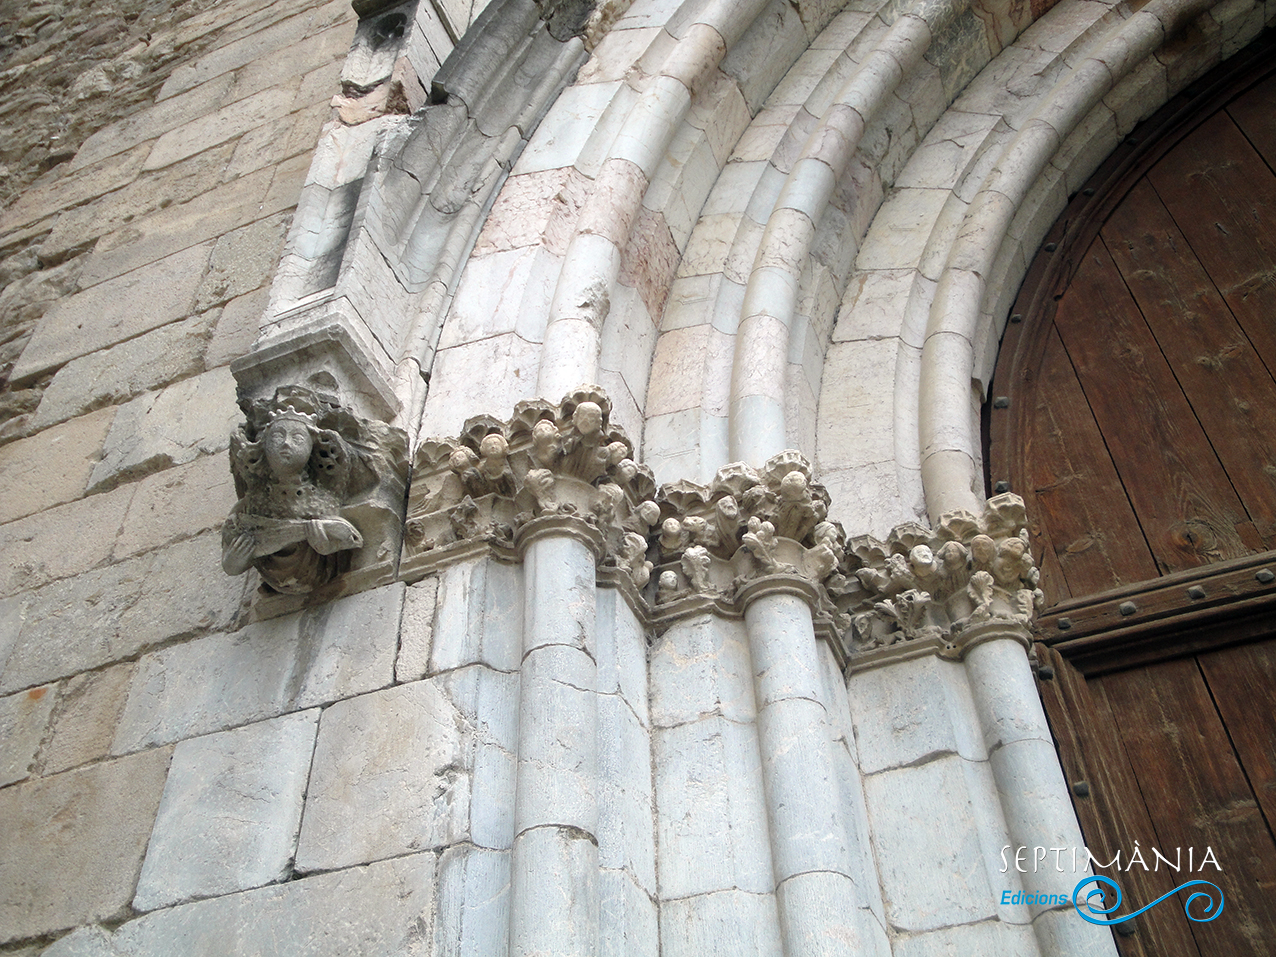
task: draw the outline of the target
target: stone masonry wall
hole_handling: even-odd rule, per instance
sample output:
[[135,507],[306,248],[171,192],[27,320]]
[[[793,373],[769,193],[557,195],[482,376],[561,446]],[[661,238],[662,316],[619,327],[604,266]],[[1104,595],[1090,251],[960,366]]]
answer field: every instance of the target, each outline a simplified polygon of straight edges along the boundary
[[[393,659],[366,657],[338,666],[318,665],[314,613],[231,633],[244,616],[244,581],[220,574],[218,528],[235,498],[225,448],[238,415],[229,363],[252,344],[315,144],[329,121],[357,19],[347,0],[189,0],[177,3],[65,1],[0,7],[0,199],[0,557],[0,952],[28,954],[81,923],[118,920],[186,898],[243,889],[288,877],[292,851],[286,840],[249,856],[256,864],[193,887],[164,869],[189,852],[176,832],[151,838],[196,780],[218,780],[236,788],[244,807],[225,812],[250,817],[261,793],[298,797],[305,784],[320,705],[391,679]],[[270,631],[270,662],[215,671],[228,690],[189,671],[180,702],[194,713],[171,714],[176,686],[165,682],[164,662],[224,648],[232,662],[251,661]],[[401,588],[355,598],[320,615],[397,615]],[[411,862],[395,862],[378,879],[411,883]],[[298,713],[211,737],[194,738],[283,712]],[[345,877],[332,876],[333,893],[350,892]],[[285,819],[272,817],[266,829],[289,829]]]

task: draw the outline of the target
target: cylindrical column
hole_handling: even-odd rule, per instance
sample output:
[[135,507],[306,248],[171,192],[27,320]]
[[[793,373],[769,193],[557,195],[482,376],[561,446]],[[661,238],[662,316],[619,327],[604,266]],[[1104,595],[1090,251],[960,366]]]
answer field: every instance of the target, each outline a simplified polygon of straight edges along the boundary
[[[990,632],[969,648],[964,661],[1007,827],[1007,843],[1016,848],[1084,848],[1084,844],[1026,654],[1027,628],[1007,621],[982,626]],[[1108,956],[1117,953],[1110,931],[1081,920],[1068,910],[1029,905],[1042,957]],[[1063,854],[1065,871],[1056,870],[1052,855],[1048,866],[1030,867],[1019,877],[1026,892],[1070,896],[1077,882],[1091,873],[1083,857],[1074,873],[1070,854]]]
[[790,589],[782,586],[742,594],[758,704],[758,725],[774,872],[785,953],[793,956],[879,952],[885,935],[873,934],[852,878],[854,853],[839,796],[811,610],[803,594],[811,585],[795,579]]
[[517,775],[511,885],[510,957],[592,957],[597,948],[599,917],[597,829],[598,825],[597,670],[593,647],[595,631],[595,557],[587,543],[591,530],[581,522],[580,536],[560,527],[540,527],[533,521],[522,538],[525,574],[524,647],[521,673]]

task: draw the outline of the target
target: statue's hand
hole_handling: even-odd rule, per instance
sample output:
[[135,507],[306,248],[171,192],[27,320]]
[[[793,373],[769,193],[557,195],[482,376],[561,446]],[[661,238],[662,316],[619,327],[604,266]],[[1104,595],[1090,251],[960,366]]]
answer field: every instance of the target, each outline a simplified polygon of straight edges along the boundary
[[251,566],[254,558],[255,542],[251,534],[246,531],[238,535],[227,545],[223,547],[222,565],[225,572],[230,575],[238,575],[247,571]]
[[350,522],[340,518],[308,520],[306,530],[306,539],[314,550],[321,554],[331,554],[339,551],[357,548],[363,545],[362,535]]

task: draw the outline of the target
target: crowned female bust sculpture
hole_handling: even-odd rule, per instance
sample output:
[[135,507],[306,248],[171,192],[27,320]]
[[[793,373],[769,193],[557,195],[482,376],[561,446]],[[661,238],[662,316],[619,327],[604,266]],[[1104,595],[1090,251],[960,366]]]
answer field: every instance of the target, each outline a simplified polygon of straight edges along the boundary
[[330,581],[347,569],[351,553],[364,545],[364,535],[347,514],[361,494],[378,485],[376,440],[367,423],[340,407],[335,400],[298,385],[279,388],[272,399],[245,404],[246,421],[231,438],[231,465],[239,498],[222,529],[222,565],[227,574],[238,575],[255,566],[269,590],[290,594],[306,593]]

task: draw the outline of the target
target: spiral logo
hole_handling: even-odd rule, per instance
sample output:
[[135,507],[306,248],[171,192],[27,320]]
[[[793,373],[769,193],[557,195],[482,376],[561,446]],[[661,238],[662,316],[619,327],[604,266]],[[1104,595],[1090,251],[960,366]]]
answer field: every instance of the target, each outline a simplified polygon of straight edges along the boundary
[[[1092,876],[1081,880],[1073,890],[1073,906],[1084,920],[1100,926],[1112,926],[1132,919],[1183,890],[1194,887],[1209,888],[1213,893],[1208,890],[1197,890],[1190,894],[1184,904],[1185,914],[1189,920],[1201,923],[1213,921],[1223,912],[1224,896],[1220,888],[1212,883],[1202,880],[1190,881],[1176,888],[1131,914],[1114,919],[1092,916],[1092,914],[1107,915],[1118,909],[1122,902],[1122,891],[1116,882],[1104,876]],[[1111,906],[1107,905],[1105,886],[1112,888],[1115,899]],[[1090,884],[1094,885],[1083,894],[1083,888]],[[1201,916],[1196,916],[1193,912],[1194,907]]]

